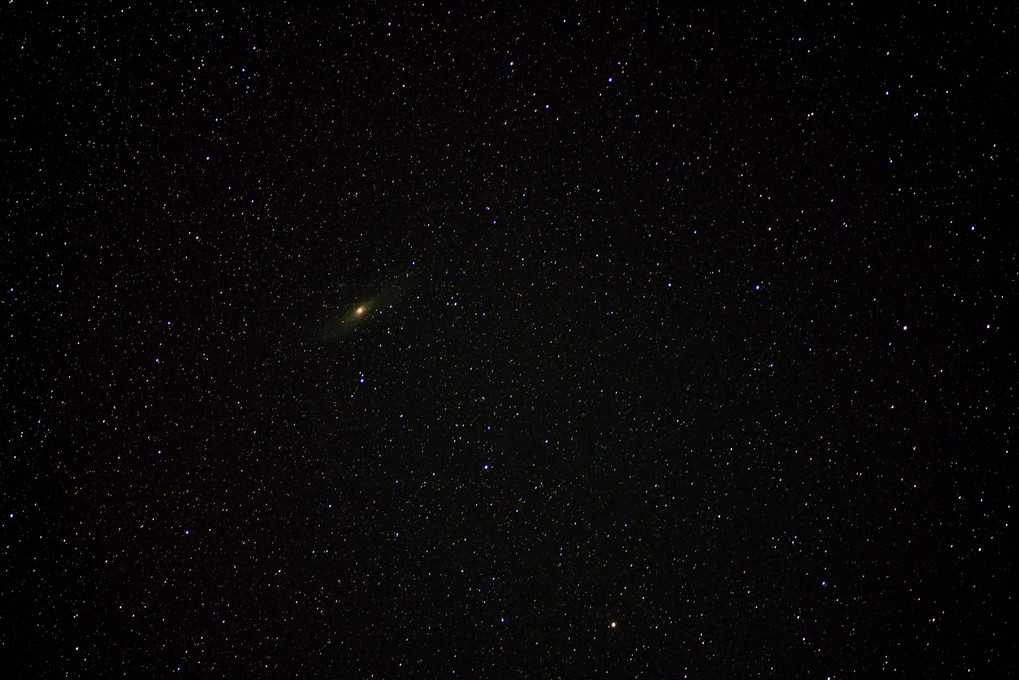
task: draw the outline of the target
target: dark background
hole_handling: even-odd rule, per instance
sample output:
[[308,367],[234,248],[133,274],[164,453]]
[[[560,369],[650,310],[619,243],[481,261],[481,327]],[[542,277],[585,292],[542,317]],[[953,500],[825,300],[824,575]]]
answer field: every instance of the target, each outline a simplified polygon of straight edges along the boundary
[[3,210],[3,540],[0,645],[5,677],[642,677],[739,678],[1007,677],[1014,672],[1010,443],[1015,427],[1014,241],[1014,176],[1015,16],[1003,7],[906,2],[886,11],[815,2],[577,4],[537,13],[496,4],[328,7],[101,4],[91,8],[16,1],[0,7]]

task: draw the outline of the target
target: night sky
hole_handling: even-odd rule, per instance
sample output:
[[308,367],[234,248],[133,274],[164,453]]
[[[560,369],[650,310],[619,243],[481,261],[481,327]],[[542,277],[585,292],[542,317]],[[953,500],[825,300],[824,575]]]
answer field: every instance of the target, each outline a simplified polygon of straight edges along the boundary
[[1015,17],[1009,7],[908,2],[883,10],[846,2],[577,3],[539,12],[494,2],[307,8],[303,3],[237,5],[14,2],[0,8],[3,282],[0,630],[4,677],[475,678],[1003,678],[1015,671],[1010,446],[1016,424],[1013,300],[1019,267],[1006,213],[1015,215]]

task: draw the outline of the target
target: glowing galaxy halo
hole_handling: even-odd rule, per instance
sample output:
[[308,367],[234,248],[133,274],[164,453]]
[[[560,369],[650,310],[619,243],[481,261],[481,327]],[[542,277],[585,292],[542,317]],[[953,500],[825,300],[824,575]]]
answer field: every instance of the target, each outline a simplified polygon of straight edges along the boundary
[[318,314],[318,322],[315,331],[318,342],[328,343],[347,340],[357,334],[367,332],[381,320],[385,318],[388,311],[392,309],[395,303],[421,284],[423,275],[419,272],[412,271],[400,276],[391,278],[380,285],[355,291],[351,290],[346,283],[339,281],[333,283],[331,288],[335,297],[321,301],[323,306]]
[[400,290],[394,286],[390,286],[377,292],[334,307],[332,312],[328,313],[321,328],[321,339],[325,341],[340,340],[347,338],[371,323],[382,312],[399,296]]

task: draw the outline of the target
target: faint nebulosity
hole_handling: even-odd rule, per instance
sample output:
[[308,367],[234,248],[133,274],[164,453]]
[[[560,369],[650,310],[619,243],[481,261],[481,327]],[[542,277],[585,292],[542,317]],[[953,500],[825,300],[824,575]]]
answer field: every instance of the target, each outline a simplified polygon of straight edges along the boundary
[[1015,430],[1015,241],[1004,215],[1014,201],[1015,16],[1006,4],[742,3],[586,3],[532,10],[510,3],[350,3],[343,6],[14,2],[0,8],[5,332],[1,369],[5,422],[0,648],[6,677],[467,678],[1004,678],[1013,675],[1010,442]]

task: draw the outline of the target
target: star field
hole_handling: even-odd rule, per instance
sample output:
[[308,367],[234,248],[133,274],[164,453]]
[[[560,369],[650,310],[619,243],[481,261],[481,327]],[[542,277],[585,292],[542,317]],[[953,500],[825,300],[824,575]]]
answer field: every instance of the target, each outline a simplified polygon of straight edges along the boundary
[[810,2],[584,4],[537,11],[496,4],[356,3],[346,8],[107,5],[66,7],[15,1],[0,8],[3,183],[4,428],[0,640],[6,677],[698,678],[1009,677],[1013,673],[1010,444],[1015,427],[1015,242],[1005,223],[1016,193],[1005,167],[1014,155],[1015,19],[1006,6],[912,3],[889,9]]

